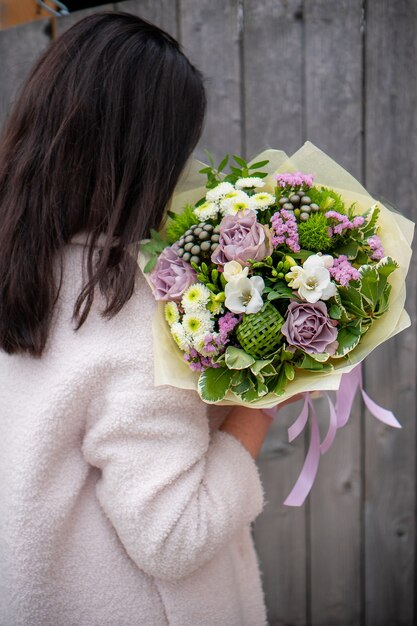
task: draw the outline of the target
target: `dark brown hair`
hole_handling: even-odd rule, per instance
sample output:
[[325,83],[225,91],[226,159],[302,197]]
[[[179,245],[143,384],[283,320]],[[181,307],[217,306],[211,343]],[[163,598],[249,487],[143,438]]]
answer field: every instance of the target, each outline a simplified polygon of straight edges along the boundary
[[[11,111],[0,142],[0,347],[9,353],[25,352],[40,357],[45,346],[53,311],[59,292],[54,271],[54,258],[75,233],[89,232],[87,270],[88,279],[75,303],[73,315],[79,329],[88,316],[97,284],[106,297],[106,307],[101,314],[109,319],[118,313],[133,293],[137,268],[132,249],[137,252],[139,241],[148,236],[151,228],[158,228],[177,181],[201,134],[206,103],[202,77],[184,55],[175,39],[157,27],[135,16],[122,12],[100,12],[81,20],[52,43],[35,65]],[[101,232],[107,235],[97,263],[93,263],[94,247]]]

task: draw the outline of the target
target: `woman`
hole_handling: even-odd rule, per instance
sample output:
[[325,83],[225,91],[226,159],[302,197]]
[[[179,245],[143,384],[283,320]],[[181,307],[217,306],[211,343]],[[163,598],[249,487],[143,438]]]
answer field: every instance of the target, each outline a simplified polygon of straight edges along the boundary
[[265,623],[265,610],[257,562],[250,534],[250,524],[263,508],[263,491],[255,461],[271,419],[259,410],[232,409],[218,430],[208,420],[207,409],[194,392],[153,385],[151,321],[155,301],[135,261],[139,241],[160,225],[179,177],[200,136],[206,101],[200,73],[190,64],[173,38],[153,25],[126,13],[99,13],[83,19],[54,42],[37,63],[12,110],[2,138],[0,160],[0,364],[1,383],[0,458],[0,623],[4,626],[157,626],[167,624],[178,626],[257,626]]

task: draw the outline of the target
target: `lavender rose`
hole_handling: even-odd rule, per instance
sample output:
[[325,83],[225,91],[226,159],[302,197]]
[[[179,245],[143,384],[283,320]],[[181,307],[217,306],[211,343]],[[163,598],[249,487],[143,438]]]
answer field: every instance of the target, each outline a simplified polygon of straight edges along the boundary
[[304,303],[292,302],[288,307],[286,320],[281,330],[286,337],[289,345],[301,349],[307,353],[312,354],[326,353],[333,355],[336,351],[338,344],[336,340],[338,332],[332,320],[328,317],[327,308],[324,302],[320,301],[314,303],[302,302]]
[[270,239],[270,233],[268,227],[258,223],[255,212],[251,210],[239,211],[236,215],[229,215],[224,217],[220,225],[220,233],[219,244],[211,257],[212,262],[221,265],[233,260],[237,261],[244,266],[249,266],[248,259],[260,261],[272,252],[272,245]]
[[197,281],[197,277],[195,272],[190,265],[181,259],[176,252],[177,244],[172,246],[165,248],[159,257],[156,267],[151,273],[150,278],[155,288],[154,293],[156,300],[172,301],[181,299],[183,293],[189,286]]

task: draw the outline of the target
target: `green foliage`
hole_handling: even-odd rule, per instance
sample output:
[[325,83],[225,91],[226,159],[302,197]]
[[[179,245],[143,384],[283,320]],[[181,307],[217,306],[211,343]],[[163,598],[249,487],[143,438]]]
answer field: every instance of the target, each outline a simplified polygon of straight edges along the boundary
[[317,204],[323,212],[331,210],[336,211],[342,214],[346,214],[346,209],[342,197],[333,190],[328,188],[324,187],[313,186],[308,192],[308,196],[311,198],[312,202]]
[[181,238],[182,235],[193,225],[198,223],[198,219],[194,213],[194,206],[190,204],[187,204],[181,213],[169,213],[169,218],[166,227],[166,233],[169,244],[172,244]]
[[298,226],[299,242],[301,247],[316,252],[327,252],[333,247],[334,243],[328,234],[328,221],[324,214],[320,212],[311,214],[308,220],[299,223]]
[[366,220],[360,230],[361,230],[364,240],[376,234],[378,229],[377,224],[378,219],[380,212],[380,210],[378,206],[375,205],[369,209],[363,215]]
[[221,182],[229,182],[233,185],[239,178],[254,177],[264,178],[268,174],[258,170],[268,164],[268,160],[261,161],[250,165],[241,157],[237,155],[233,155],[234,165],[230,165],[230,173],[225,176],[223,175],[223,171],[229,162],[229,155],[226,155],[216,168],[212,154],[206,151],[210,165],[205,167],[198,172],[206,174],[207,178],[206,188],[210,189],[215,187]]
[[208,368],[200,374],[198,382],[198,392],[202,400],[211,403],[217,402],[223,399],[231,385],[234,372],[226,367],[221,367],[217,368]]
[[162,252],[169,244],[167,241],[163,240],[159,233],[153,229],[151,229],[151,238],[146,242],[141,244],[140,247],[141,250],[149,259],[146,264],[143,271],[146,273],[150,272],[156,265],[159,256]]
[[210,269],[206,263],[202,262],[200,266],[192,262],[191,265],[193,269],[197,272],[197,279],[207,287],[214,295],[218,295],[224,291],[225,281],[222,273],[221,273],[216,269]]
[[245,369],[249,367],[255,363],[255,358],[246,353],[244,350],[237,348],[233,346],[228,346],[225,353],[225,361],[226,365],[229,369],[240,370]]

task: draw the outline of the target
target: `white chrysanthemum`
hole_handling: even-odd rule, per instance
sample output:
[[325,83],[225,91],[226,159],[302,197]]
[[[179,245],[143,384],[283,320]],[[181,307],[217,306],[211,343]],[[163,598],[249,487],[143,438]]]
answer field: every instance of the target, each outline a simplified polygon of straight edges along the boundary
[[216,217],[218,213],[219,209],[219,205],[212,201],[207,201],[199,206],[194,208],[194,213],[199,220],[200,221],[204,221]]
[[260,188],[264,186],[265,184],[263,180],[261,178],[257,177],[249,177],[245,178],[241,178],[236,181],[235,186],[237,189],[252,188]]
[[182,297],[181,304],[185,311],[186,312],[203,309],[205,308],[210,299],[211,292],[204,284],[200,283],[195,283],[186,289]]
[[216,202],[225,195],[230,192],[234,190],[233,184],[226,182],[222,182],[212,189],[209,190],[206,194],[206,201],[212,201]]
[[223,215],[233,215],[240,211],[252,208],[251,207],[251,199],[244,191],[235,190],[225,195],[220,204],[221,211]]
[[192,339],[197,336],[203,334],[209,333],[213,330],[214,322],[211,318],[209,312],[205,310],[203,311],[197,311],[199,310],[187,313],[184,315],[182,324],[186,334],[190,335]]
[[267,208],[272,205],[275,201],[275,197],[271,194],[266,192],[261,192],[251,196],[250,200],[251,206],[252,204],[252,209],[257,210],[262,210]]
[[182,324],[178,322],[174,322],[171,327],[171,334],[174,340],[180,349],[184,351],[188,351],[190,349],[191,345],[190,339],[187,334]]
[[167,322],[171,327],[173,323],[179,322],[179,313],[178,308],[176,303],[171,301],[171,302],[166,303],[164,311],[165,313],[165,318]]

